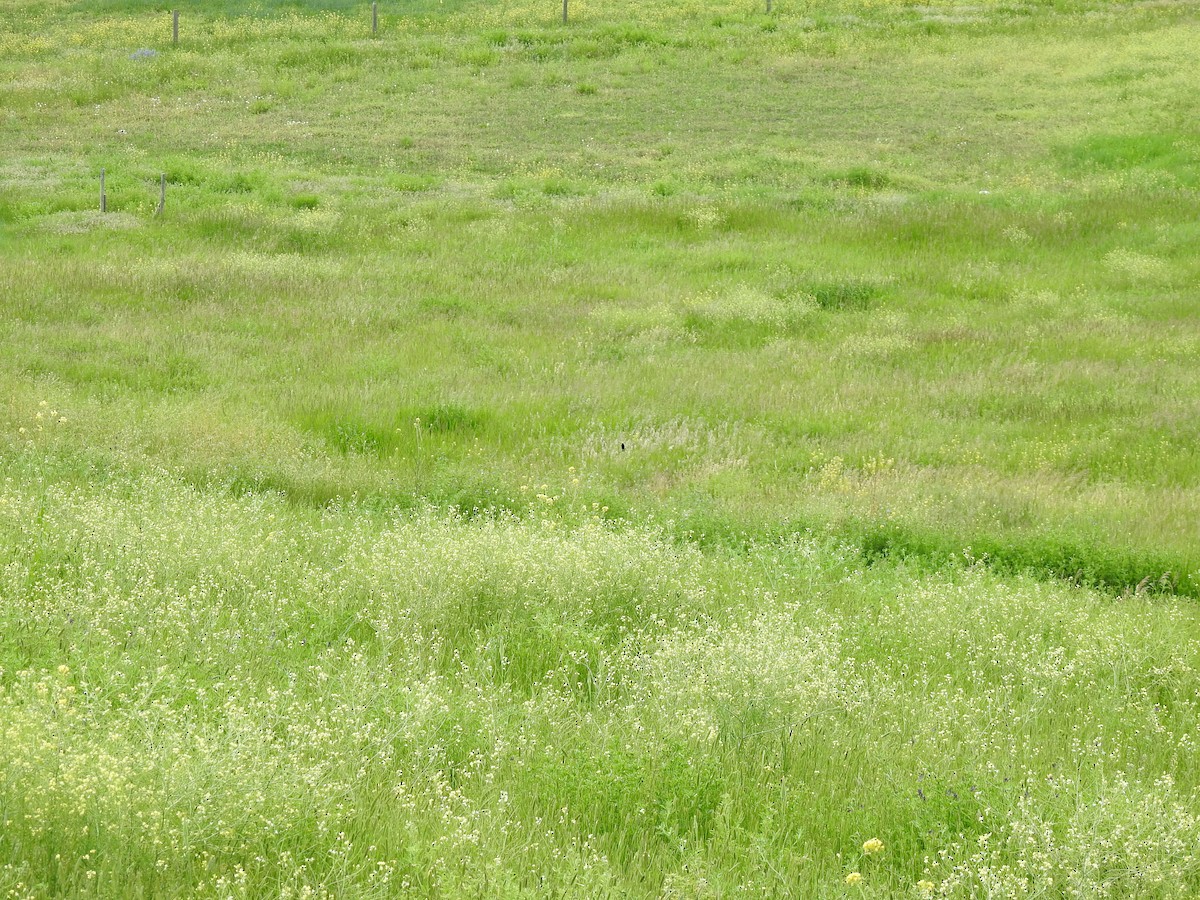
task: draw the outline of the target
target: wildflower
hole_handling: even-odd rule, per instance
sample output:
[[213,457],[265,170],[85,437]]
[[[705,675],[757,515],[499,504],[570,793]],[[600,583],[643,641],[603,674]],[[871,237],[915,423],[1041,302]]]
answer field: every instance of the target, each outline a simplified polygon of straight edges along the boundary
[[921,880],[916,885],[918,889],[923,896],[931,896],[934,890],[935,886],[930,880]]
[[57,669],[59,675],[64,676],[68,675],[70,671],[69,667],[65,664],[60,664]]
[[847,885],[854,886],[858,885],[863,881],[863,876],[858,872],[850,872],[845,878],[845,882]]
[[862,847],[863,853],[869,855],[873,855],[882,852],[884,848],[883,842],[877,838],[871,838],[864,843]]

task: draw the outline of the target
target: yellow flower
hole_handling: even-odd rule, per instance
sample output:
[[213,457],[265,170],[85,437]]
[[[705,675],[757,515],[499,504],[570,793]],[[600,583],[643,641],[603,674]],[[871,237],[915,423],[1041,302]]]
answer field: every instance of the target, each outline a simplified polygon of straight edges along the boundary
[[855,886],[861,883],[864,877],[858,872],[850,872],[845,878],[845,883],[851,886]]
[[863,844],[862,849],[865,854],[872,855],[882,852],[884,848],[883,842],[877,838],[871,838]]
[[64,676],[68,675],[70,671],[69,667],[65,663],[58,666],[57,670],[60,675]]
[[930,880],[920,880],[916,886],[923,896],[929,896],[933,893],[935,886]]

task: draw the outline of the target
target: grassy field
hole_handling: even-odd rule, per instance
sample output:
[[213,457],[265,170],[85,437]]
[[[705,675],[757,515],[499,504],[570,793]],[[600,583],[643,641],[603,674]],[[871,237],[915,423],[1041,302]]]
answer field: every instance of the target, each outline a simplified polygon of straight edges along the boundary
[[[369,3],[0,1],[0,897],[1188,897],[1200,894],[1200,291],[1200,16],[1195,2],[789,2],[572,2],[568,25],[553,1],[388,0],[372,37]],[[180,45],[171,46],[171,6],[181,9]]]

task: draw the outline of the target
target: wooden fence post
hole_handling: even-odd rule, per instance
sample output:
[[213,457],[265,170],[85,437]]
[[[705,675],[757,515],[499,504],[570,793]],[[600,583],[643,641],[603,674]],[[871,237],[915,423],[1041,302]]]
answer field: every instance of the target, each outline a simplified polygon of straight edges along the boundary
[[179,10],[172,11],[172,42],[174,46],[177,46],[179,41]]
[[563,0],[562,15],[562,20],[565,25],[568,21],[568,0]]
[[373,36],[377,35],[378,25],[378,5],[377,0],[373,0],[372,5],[372,34]]

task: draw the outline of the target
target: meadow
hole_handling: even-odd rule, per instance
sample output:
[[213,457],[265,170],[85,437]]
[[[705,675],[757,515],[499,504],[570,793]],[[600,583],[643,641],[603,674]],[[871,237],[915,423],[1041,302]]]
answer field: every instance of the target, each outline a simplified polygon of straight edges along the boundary
[[1200,317],[1199,19],[1195,2],[823,0],[809,3],[572,1],[566,25],[556,3],[429,0],[381,3],[378,35],[364,2],[0,1],[0,897],[745,897],[1180,898],[1200,895]]

